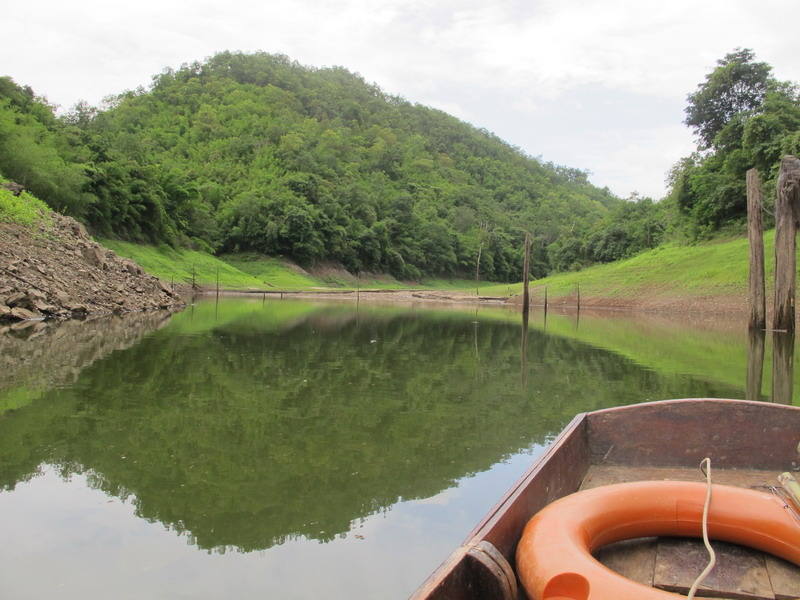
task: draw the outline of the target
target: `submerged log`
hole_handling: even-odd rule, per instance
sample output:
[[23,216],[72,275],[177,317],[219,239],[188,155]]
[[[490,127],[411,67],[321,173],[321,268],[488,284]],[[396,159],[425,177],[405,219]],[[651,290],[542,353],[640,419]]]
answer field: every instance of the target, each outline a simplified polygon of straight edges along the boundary
[[780,175],[777,184],[775,243],[775,289],[773,329],[793,332],[795,328],[796,247],[796,238],[798,215],[800,211],[800,160],[787,154],[782,158]]
[[746,179],[747,185],[748,230],[750,247],[749,278],[749,298],[750,312],[749,329],[762,329],[766,329],[765,282],[764,249],[763,234],[763,223],[761,211],[762,201],[761,183],[758,170],[754,168],[747,171]]

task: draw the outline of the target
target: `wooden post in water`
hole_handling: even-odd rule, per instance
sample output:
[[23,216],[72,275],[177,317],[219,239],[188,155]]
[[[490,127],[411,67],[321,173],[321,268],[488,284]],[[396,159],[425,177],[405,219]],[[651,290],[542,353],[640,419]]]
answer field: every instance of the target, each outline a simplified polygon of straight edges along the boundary
[[580,310],[581,298],[580,289],[580,285],[581,284],[577,283],[577,307],[578,311]]
[[548,304],[548,291],[547,286],[545,286],[544,291],[544,309],[545,313],[547,312]]
[[529,287],[530,265],[531,243],[531,237],[529,233],[527,233],[525,239],[525,250],[523,272],[523,314],[527,316],[529,309]]
[[780,173],[777,184],[775,243],[775,290],[773,324],[773,330],[795,332],[796,247],[797,217],[800,212],[800,160],[787,154],[782,160]]
[[479,282],[480,264],[482,252],[482,248],[483,242],[482,244],[482,240],[479,245],[479,249],[476,262],[476,296],[479,295]]
[[758,169],[752,168],[746,173],[747,193],[748,228],[750,251],[749,274],[749,297],[750,311],[749,330],[758,329],[762,330],[766,328],[765,287],[763,224],[761,211],[762,199],[761,184]]

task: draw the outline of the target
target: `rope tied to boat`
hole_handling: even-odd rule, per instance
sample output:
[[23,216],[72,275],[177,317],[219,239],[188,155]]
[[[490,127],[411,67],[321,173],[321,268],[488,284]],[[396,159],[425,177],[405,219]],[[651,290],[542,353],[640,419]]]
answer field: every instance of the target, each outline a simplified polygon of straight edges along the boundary
[[788,511],[795,523],[800,527],[800,484],[791,473],[785,472],[778,476],[780,487],[773,485],[766,486],[777,500],[781,503],[784,509]]
[[711,461],[707,456],[700,464],[700,468],[706,476],[707,488],[702,520],[702,531],[704,544],[709,554],[709,562],[704,570],[696,579],[689,591],[688,598],[690,600],[694,599],[697,590],[702,583],[707,577],[716,564],[716,555],[710,543],[708,535],[708,515],[712,492]]

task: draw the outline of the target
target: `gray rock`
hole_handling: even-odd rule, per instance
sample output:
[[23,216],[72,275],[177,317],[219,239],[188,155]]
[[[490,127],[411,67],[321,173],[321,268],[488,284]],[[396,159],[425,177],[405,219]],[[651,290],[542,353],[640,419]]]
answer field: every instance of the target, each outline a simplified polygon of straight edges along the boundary
[[5,300],[6,305],[12,308],[19,306],[24,306],[28,301],[26,294],[22,292],[15,292],[8,296]]
[[22,320],[40,319],[43,317],[41,315],[21,307],[13,307],[10,312],[10,316],[15,319]]
[[91,265],[100,269],[105,269],[106,265],[106,261],[105,252],[99,247],[90,246],[81,248],[81,252],[85,260]]
[[13,182],[5,182],[1,187],[11,192],[15,196],[19,196],[26,190],[23,186],[17,183]]

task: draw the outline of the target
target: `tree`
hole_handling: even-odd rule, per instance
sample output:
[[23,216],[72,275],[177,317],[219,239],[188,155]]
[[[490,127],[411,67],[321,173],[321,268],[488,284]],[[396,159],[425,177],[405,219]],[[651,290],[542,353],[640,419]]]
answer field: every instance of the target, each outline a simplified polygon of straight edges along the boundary
[[761,107],[767,92],[773,80],[771,76],[771,66],[763,62],[755,62],[755,55],[752,50],[738,48],[717,62],[717,67],[706,76],[705,82],[698,85],[698,89],[687,97],[689,104],[685,110],[686,116],[684,123],[693,129],[698,138],[700,150],[715,147],[715,139],[729,121],[739,113],[753,111]]

